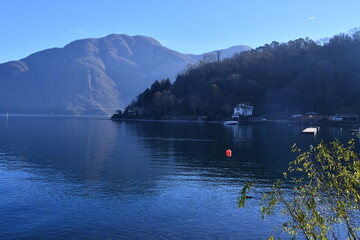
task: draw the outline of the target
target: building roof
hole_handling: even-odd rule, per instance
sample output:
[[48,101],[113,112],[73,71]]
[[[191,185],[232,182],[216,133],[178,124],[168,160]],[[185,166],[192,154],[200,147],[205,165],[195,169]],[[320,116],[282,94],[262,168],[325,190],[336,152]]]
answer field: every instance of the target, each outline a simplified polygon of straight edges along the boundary
[[333,115],[335,117],[358,117],[358,115],[357,114],[349,113],[341,113]]
[[239,103],[241,104],[237,104],[236,107],[240,107],[244,109],[253,109],[254,107],[248,103]]

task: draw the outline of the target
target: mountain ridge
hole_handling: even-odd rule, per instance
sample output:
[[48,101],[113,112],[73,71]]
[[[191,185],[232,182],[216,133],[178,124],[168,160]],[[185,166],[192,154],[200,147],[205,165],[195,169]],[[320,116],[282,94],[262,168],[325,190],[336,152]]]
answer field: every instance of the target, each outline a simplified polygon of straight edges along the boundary
[[190,64],[196,64],[199,58],[172,50],[163,46],[154,38],[139,35],[131,36],[124,34],[111,34],[101,38],[91,38],[76,40],[66,45],[62,48],[52,48],[39,51],[17,61],[11,61],[0,64],[0,111],[5,112],[30,113],[56,113],[79,114],[112,114],[116,109],[123,108],[128,104],[154,80],[168,78],[174,80],[176,75],[182,71]]

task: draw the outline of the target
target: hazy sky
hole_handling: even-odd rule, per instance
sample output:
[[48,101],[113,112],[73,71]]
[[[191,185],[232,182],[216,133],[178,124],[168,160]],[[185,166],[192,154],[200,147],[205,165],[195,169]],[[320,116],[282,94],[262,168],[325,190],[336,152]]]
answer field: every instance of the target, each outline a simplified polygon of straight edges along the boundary
[[167,47],[185,53],[193,53],[198,54],[235,45],[247,45],[255,47],[274,41],[284,42],[301,37],[309,37],[315,40],[348,31],[353,28],[360,27],[360,0],[354,0],[244,0],[0,0],[0,63],[23,58],[36,51],[54,47],[61,47],[74,40],[92,37],[96,38],[105,36],[112,33],[122,33],[130,35],[144,35],[153,37]]

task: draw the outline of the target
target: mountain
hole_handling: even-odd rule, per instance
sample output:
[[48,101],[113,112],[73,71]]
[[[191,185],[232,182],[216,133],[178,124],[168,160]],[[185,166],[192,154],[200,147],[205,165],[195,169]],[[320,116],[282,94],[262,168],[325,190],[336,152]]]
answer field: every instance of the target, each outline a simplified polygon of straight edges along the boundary
[[129,36],[122,34],[112,34],[103,38],[78,40],[71,43],[62,48],[53,48],[35,53],[23,59],[0,64],[0,112],[33,113],[78,114],[111,114],[117,109],[122,108],[131,102],[134,98],[154,81],[166,78],[174,80],[176,75],[183,70],[190,64],[196,64],[204,55],[192,55],[179,53],[163,46],[153,38],[142,36]]

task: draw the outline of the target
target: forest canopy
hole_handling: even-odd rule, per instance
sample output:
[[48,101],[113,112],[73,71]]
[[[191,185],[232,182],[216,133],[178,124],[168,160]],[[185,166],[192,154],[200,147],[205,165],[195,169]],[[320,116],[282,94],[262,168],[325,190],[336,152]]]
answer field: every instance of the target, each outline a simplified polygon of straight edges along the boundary
[[178,75],[174,83],[170,83],[168,79],[153,82],[152,86],[137,96],[136,100],[127,107],[127,109],[141,109],[141,115],[148,118],[168,118],[176,116],[205,116],[209,119],[222,119],[230,116],[235,105],[244,102],[254,105],[256,115],[287,115],[312,111],[318,112],[322,114],[349,113],[360,113],[360,29],[344,34],[340,34],[321,42],[316,42],[308,38],[302,38],[284,43],[273,42],[249,51],[243,52],[221,61],[215,55],[212,59],[208,57],[196,65],[189,66],[185,71]]

